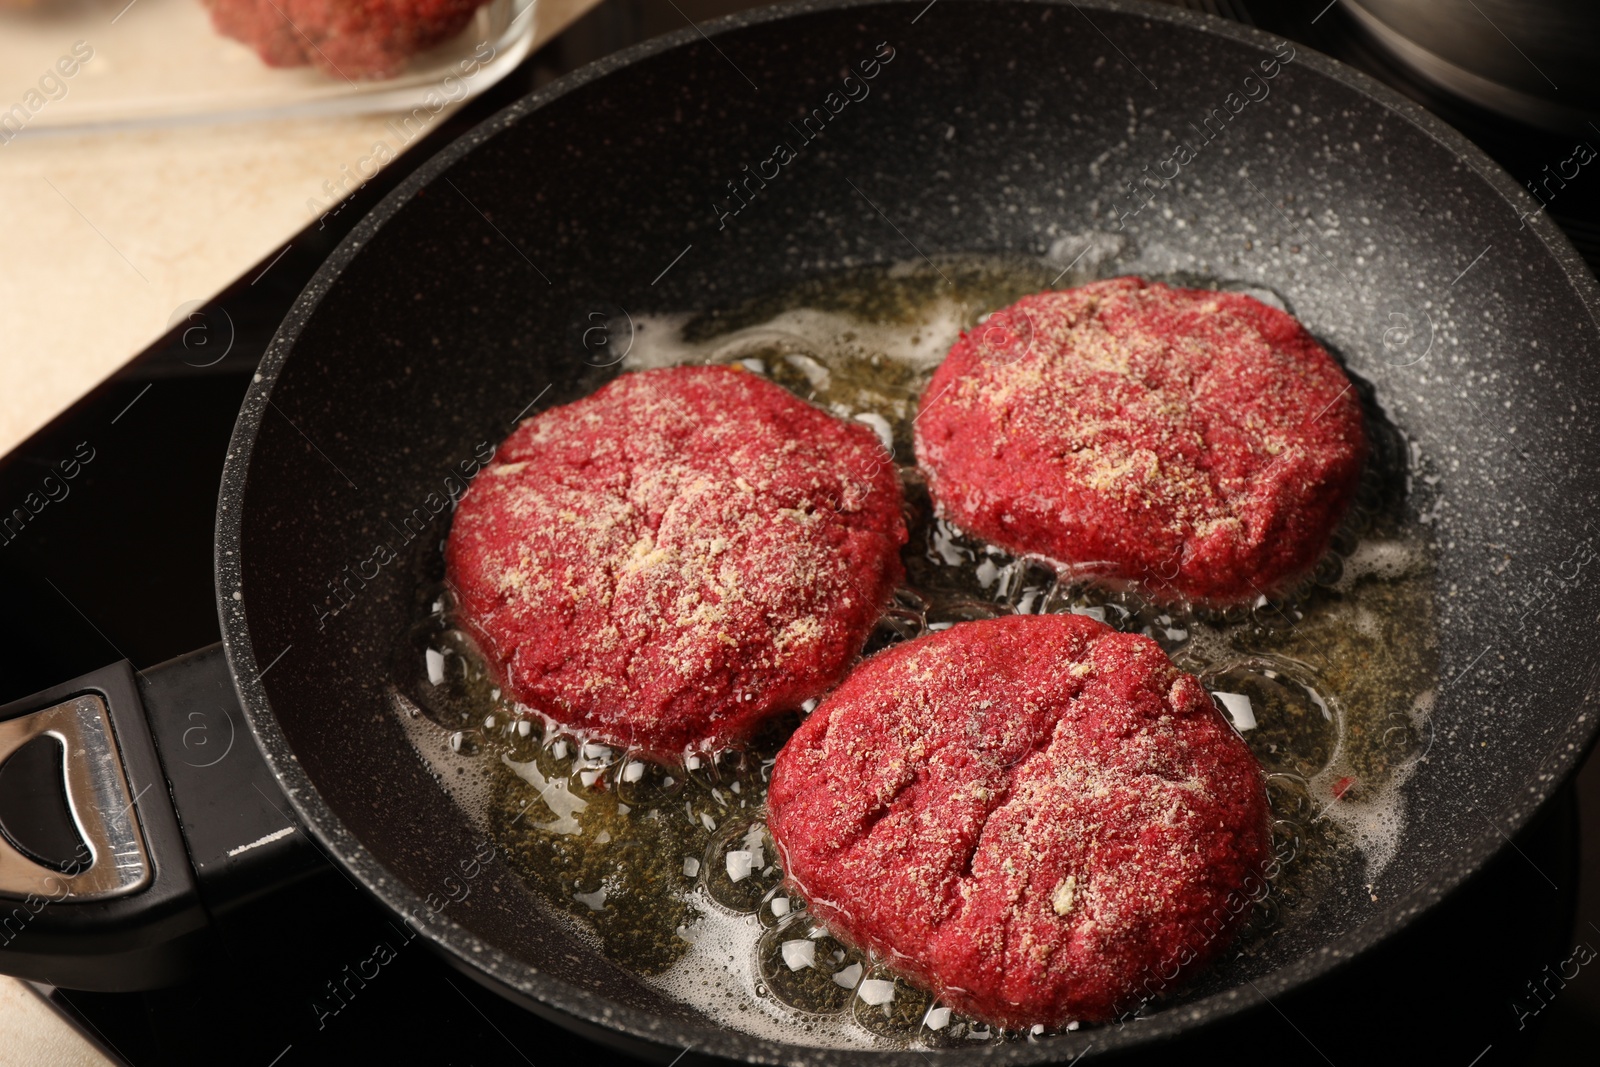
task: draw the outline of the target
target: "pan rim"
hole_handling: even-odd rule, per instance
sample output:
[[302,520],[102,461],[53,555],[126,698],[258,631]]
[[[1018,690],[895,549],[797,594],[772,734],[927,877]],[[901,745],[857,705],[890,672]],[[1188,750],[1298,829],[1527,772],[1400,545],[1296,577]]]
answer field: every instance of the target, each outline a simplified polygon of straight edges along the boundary
[[[326,293],[369,241],[413,196],[469,153],[533,112],[615,70],[722,33],[811,13],[888,4],[932,7],[923,0],[801,0],[737,14],[658,37],[604,57],[507,106],[426,160],[360,220],[321,265],[272,337],[243,403],[230,443],[219,492],[214,574],[224,648],[249,728],[298,817],[336,861],[386,907],[400,915],[424,906],[423,897],[386,869],[322,798],[277,724],[251,644],[241,570],[242,511],[255,439],[278,375]],[[1466,882],[1539,812],[1595,744],[1600,720],[1577,718],[1541,763],[1542,771],[1524,793],[1509,800],[1445,867],[1355,929],[1257,980],[1155,1013],[1129,1029],[1098,1028],[1060,1036],[1042,1044],[1004,1044],[965,1050],[974,1063],[1030,1063],[1082,1054],[1091,1044],[1105,1050],[1169,1039],[1198,1025],[1229,1018],[1330,973],[1409,925]],[[782,1043],[712,1024],[669,1018],[624,1006],[523,963],[442,914],[420,928],[436,952],[469,977],[555,1021],[597,1027],[642,1041],[757,1062],[780,1063],[921,1064],[921,1054],[913,1051],[849,1050]],[[1433,140],[1466,166],[1520,215],[1538,206],[1532,195],[1466,137],[1377,80],[1309,48],[1300,48],[1296,62],[1369,98]],[[1012,0],[1018,2],[1134,15],[1269,51],[1279,39],[1252,26],[1141,0]],[[1595,323],[1600,324],[1600,287],[1566,236],[1540,211],[1525,220]]]

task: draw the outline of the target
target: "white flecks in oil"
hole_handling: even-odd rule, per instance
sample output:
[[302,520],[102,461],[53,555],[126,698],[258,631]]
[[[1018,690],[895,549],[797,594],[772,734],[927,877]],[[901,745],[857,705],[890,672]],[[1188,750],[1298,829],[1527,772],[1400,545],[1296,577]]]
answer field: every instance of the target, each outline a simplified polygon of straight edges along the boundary
[[751,852],[747,850],[737,850],[726,853],[726,871],[731,882],[738,883],[751,876],[753,865],[753,857]]
[[[696,1007],[716,1023],[769,1040],[828,1048],[884,1048],[887,1044],[853,1023],[848,1014],[804,1015],[757,987],[757,974],[751,964],[762,929],[756,916],[730,914],[697,897],[693,902],[699,915],[693,925],[679,932],[689,943],[688,951],[670,970],[643,980],[667,996]],[[821,961],[816,943],[806,940],[812,950],[811,963],[793,970],[797,974],[817,973]],[[785,956],[779,966],[789,972]]]
[[879,979],[868,979],[861,982],[857,990],[857,994],[864,1003],[871,1006],[879,1006],[887,1004],[893,1001],[895,994],[895,982]]
[[574,893],[573,898],[593,911],[604,911],[608,888],[603,884],[601,888],[592,893]]
[[[538,768],[537,761],[517,762],[503,755],[502,762],[537,790],[537,805],[542,805],[554,818],[547,822],[538,822],[539,813],[533,813],[533,825],[539,829],[558,834],[580,834],[583,828],[575,816],[587,808],[588,802],[570,791],[567,779],[548,779]],[[585,783],[585,786],[592,785],[592,780]]]
[[893,433],[890,424],[883,416],[873,412],[863,412],[855,415],[853,419],[870,427],[878,437],[886,450],[893,450]]
[[790,969],[795,971],[815,965],[815,958],[816,946],[815,942],[809,939],[802,938],[783,942],[781,949],[783,960]]
[[1235,728],[1242,733],[1255,728],[1257,723],[1249,697],[1245,695],[1213,691],[1212,695],[1222,706]]
[[810,356],[797,353],[789,353],[784,356],[784,362],[802,372],[813,389],[819,391],[827,391],[832,383],[831,375],[827,368]]
[[1424,550],[1415,542],[1368,538],[1360,541],[1345,559],[1343,573],[1333,588],[1346,593],[1360,581],[1368,578],[1384,581],[1394,581],[1408,577],[1424,575],[1431,570],[1432,564]]
[[[1375,782],[1363,782],[1338,772],[1340,749],[1336,749],[1328,767],[1309,781],[1311,796],[1330,796],[1319,815],[1330,820],[1348,835],[1365,857],[1368,882],[1375,882],[1389,862],[1398,853],[1405,829],[1405,805],[1401,788],[1412,776],[1427,754],[1426,745],[1423,750],[1397,765],[1386,778]],[[1436,690],[1430,689],[1415,697],[1407,716],[1412,727],[1420,732],[1428,730]]]
[[[980,311],[947,298],[928,304],[916,324],[883,324],[837,312],[802,308],[783,312],[763,324],[735,331],[702,343],[684,342],[681,330],[692,317],[677,315],[651,317],[635,316],[637,322],[647,322],[650,328],[636,331],[634,345],[623,365],[628,371],[685,364],[741,362],[755,354],[777,352],[801,357],[823,371],[838,357],[871,351],[915,369],[931,369],[940,363],[965,326]],[[815,389],[825,389],[829,382],[797,364]]]
[[[1093,565],[1068,572],[1046,561],[1011,557],[938,520],[926,519],[906,551],[941,573],[930,589],[917,582],[913,606],[896,603],[885,616],[897,640],[1004,613],[1074,612],[1153,638],[1203,680],[1271,773],[1307,798],[1309,809],[1284,820],[1296,833],[1332,824],[1363,854],[1371,881],[1397,848],[1404,814],[1398,789],[1417,761],[1373,781],[1361,781],[1346,764],[1345,709],[1318,669],[1286,654],[1252,651],[1252,634],[1289,632],[1305,621],[1300,602],[1262,602],[1239,618],[1152,607],[1132,595],[1093,588]],[[638,970],[640,981],[732,1028],[779,1041],[837,1048],[897,1048],[1013,1039],[926,1001],[879,962],[851,952],[807,920],[806,902],[781,891],[757,807],[739,815],[727,808],[741,784],[723,781],[704,806],[676,805],[674,817],[716,835],[704,857],[664,849],[672,905],[693,916],[660,926],[683,953],[657,974]],[[835,413],[868,426],[894,454],[909,494],[917,480],[907,447],[919,391],[964,326],[1031,289],[986,304],[935,292],[896,318],[795,307],[711,338],[684,339],[691,315],[640,317],[625,369],[709,362],[735,363],[772,379]],[[599,789],[674,788],[676,777],[595,742],[560,740],[546,722],[544,748],[561,766],[501,759],[531,790],[510,809],[529,825],[582,846],[607,843],[585,835],[579,818]],[[1316,580],[1344,600],[1337,609],[1355,630],[1381,643],[1387,621],[1363,599],[1370,585],[1428,576],[1434,566],[1427,550],[1412,540],[1364,535],[1340,547],[1334,569]],[[478,822],[488,801],[480,722],[493,731],[495,719],[479,710],[470,730],[443,731],[405,697],[396,695],[397,715],[430,768]],[[1075,270],[1103,274],[1122,246],[1084,248],[1079,234],[1051,249],[1052,268],[1030,288],[1041,289],[1082,251]],[[597,929],[627,901],[608,879],[551,894],[578,903]],[[425,658],[429,685],[453,684],[459,669],[455,650],[442,644]],[[866,1020],[859,1005],[909,1015],[910,1030],[887,1037]],[[1051,898],[1058,911],[1080,906],[1081,888],[1069,877]],[[1429,703],[1419,697],[1402,721],[1415,733],[1426,727]],[[701,756],[686,758],[690,789],[705,776]],[[923,268],[909,263],[886,274],[913,280]],[[528,738],[533,725],[524,717],[504,734]],[[760,780],[751,780],[743,803],[762,803]],[[664,807],[651,802],[630,820],[656,818]],[[1282,307],[1272,293],[1251,291],[1259,299]],[[805,986],[783,990],[784,974]]]

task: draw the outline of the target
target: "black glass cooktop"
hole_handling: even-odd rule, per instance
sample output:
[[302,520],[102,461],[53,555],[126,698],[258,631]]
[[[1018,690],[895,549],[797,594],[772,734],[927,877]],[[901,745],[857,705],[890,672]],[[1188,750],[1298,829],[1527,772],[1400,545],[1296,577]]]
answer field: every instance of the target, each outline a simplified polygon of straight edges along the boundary
[[[610,0],[518,69],[220,295],[179,319],[173,331],[0,462],[0,500],[45,499],[27,522],[0,535],[0,582],[13,608],[0,615],[0,703],[30,694],[120,658],[143,668],[218,640],[210,565],[216,486],[238,406],[271,333],[309,277],[356,220],[423,159],[463,131],[556,74],[673,23],[644,0]],[[1583,874],[1600,870],[1600,826],[1580,827],[1576,789],[1570,787],[1474,881],[1411,929],[1322,982],[1153,1054],[1118,1058],[1133,1063],[1178,1056],[1313,1063],[1422,1062],[1466,1066],[1593,1057],[1591,1039],[1600,1032],[1600,965],[1585,965],[1600,945],[1600,909],[1582,903]],[[38,990],[111,1057],[130,1065],[384,1063],[471,1065],[570,1063],[617,1056],[483,990],[398,931],[388,916],[331,868],[287,893],[228,916],[208,972],[188,984],[155,992],[117,994]],[[1454,122],[1521,178],[1530,178],[1573,146],[1435,96],[1366,49],[1350,27],[1320,1],[1258,11],[1239,4],[1191,4],[1242,17],[1368,68]],[[1556,217],[1595,264],[1600,177],[1590,190],[1573,187]],[[41,497],[45,476],[74,459],[77,474]],[[690,14],[721,13],[740,3],[685,3]]]

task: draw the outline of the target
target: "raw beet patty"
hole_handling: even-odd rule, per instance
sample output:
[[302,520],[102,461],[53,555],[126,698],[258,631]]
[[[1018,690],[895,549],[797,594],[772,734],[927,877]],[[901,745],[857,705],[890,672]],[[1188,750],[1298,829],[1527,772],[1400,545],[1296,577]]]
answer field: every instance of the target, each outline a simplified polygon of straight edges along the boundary
[[1194,677],[1178,671],[1153,641],[1074,614],[972,621],[894,647],[866,661],[805,721],[777,758],[769,788],[770,826],[787,876],[825,924],[847,941],[880,954],[959,1010],[1011,1028],[1104,1020],[1178,984],[1222,950],[1257,895],[1270,840],[1263,776],[1253,756]]
[[925,391],[916,430],[915,449],[941,513],[959,526],[1012,552],[1041,555],[1068,564],[1096,563],[1107,577],[1140,581],[1159,599],[1187,598],[1216,605],[1251,600],[1306,572],[1323,553],[1356,488],[1366,454],[1361,404],[1342,368],[1292,317],[1243,294],[1169,287],[1129,276],[1026,297],[960,338]]
[[410,57],[443,42],[464,30],[478,7],[488,0],[205,0],[217,31],[251,46],[269,67],[297,66],[313,63],[339,78],[385,78],[401,73]]
[[510,693],[541,714],[660,759],[723,746],[746,737],[762,719],[818,695],[836,681],[856,655],[901,573],[898,548],[906,539],[896,472],[870,428],[842,422],[749,372],[721,367],[680,367],[623,375],[585,399],[541,413],[518,427],[465,495],[456,514],[446,551],[448,574],[466,618]]

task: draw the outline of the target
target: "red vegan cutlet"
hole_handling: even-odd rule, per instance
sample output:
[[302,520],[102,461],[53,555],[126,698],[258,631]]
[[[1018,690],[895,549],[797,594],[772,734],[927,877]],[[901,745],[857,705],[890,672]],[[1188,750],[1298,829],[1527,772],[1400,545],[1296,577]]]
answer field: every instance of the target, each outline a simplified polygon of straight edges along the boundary
[[1128,276],[1024,298],[960,338],[925,391],[915,435],[916,453],[940,512],[960,527],[1003,548],[1067,563],[1102,563],[1112,577],[1140,582],[1159,600],[1189,599],[1215,605],[1247,601],[1277,590],[1314,566],[1354,495],[1367,452],[1361,406],[1351,382],[1334,359],[1291,316],[1243,294],[1171,287]]
[[723,367],[679,367],[622,375],[586,398],[539,414],[514,431],[467,492],[455,516],[446,552],[448,576],[460,598],[460,609],[508,691],[519,701],[563,724],[660,759],[724,747],[746,737],[763,719],[824,693],[854,660],[902,573],[898,551],[907,538],[895,468],[869,428],[840,421],[751,372]]
[[769,823],[787,877],[831,931],[857,946],[874,951],[961,1011],[1009,1028],[1106,1020],[1153,994],[1172,991],[1224,949],[1250,908],[1271,844],[1263,774],[1245,743],[1221,716],[1198,680],[1177,670],[1154,642],[1076,615],[1016,616],[966,623],[894,647],[865,661],[801,726],[776,759],[769,792]]
[[338,78],[384,78],[400,73],[411,56],[442,43],[465,29],[477,9],[488,0],[206,0],[216,31],[251,46],[268,66],[282,67],[315,64]]

